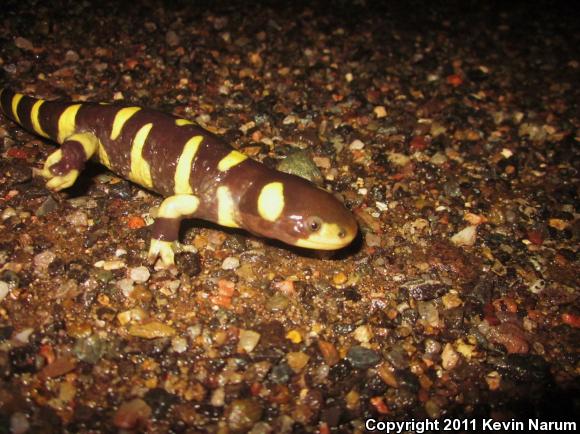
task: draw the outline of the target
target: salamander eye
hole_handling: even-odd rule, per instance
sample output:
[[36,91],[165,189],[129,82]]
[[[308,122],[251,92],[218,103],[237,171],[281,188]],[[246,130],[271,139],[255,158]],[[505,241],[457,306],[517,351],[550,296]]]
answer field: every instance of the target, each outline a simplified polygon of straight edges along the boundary
[[315,232],[319,231],[322,226],[322,221],[319,217],[315,216],[309,216],[306,221],[306,225],[309,231],[311,232]]

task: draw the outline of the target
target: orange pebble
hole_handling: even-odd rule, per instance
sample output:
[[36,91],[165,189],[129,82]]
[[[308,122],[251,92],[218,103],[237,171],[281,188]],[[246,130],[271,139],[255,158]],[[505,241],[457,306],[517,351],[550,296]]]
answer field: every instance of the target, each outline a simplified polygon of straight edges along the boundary
[[576,328],[580,327],[580,316],[569,313],[565,313],[561,315],[562,320],[564,323]]
[[457,74],[452,74],[447,77],[447,83],[455,87],[460,86],[463,82],[463,80],[461,76]]
[[139,229],[145,226],[145,222],[143,218],[139,216],[133,216],[128,219],[128,220],[127,224],[129,228],[135,230],[135,229]]
[[382,397],[378,396],[374,397],[373,396],[370,400],[371,403],[376,409],[380,414],[388,414],[390,411],[388,407],[385,403]]

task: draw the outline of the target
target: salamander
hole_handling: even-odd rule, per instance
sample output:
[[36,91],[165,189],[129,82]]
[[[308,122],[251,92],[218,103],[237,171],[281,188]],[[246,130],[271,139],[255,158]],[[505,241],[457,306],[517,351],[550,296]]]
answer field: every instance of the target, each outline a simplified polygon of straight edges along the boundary
[[335,250],[347,246],[356,236],[358,227],[352,213],[330,193],[301,178],[269,168],[234,149],[217,136],[188,120],[158,111],[131,105],[116,105],[103,103],[50,101],[27,96],[4,88],[0,94],[0,108],[5,115],[30,132],[59,143],[61,147],[49,155],[41,171],[48,189],[58,191],[72,186],[89,158],[95,160],[120,176],[164,196],[153,224],[148,258],[152,263],[159,257],[165,266],[173,265],[180,224],[184,218],[199,218],[227,227],[244,229],[255,235],[279,240],[287,244],[310,249]]

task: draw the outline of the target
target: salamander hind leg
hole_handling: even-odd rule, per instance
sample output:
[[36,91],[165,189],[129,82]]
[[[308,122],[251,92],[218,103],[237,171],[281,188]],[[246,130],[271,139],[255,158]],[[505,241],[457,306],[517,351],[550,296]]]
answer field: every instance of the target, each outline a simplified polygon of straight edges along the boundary
[[48,179],[46,186],[51,190],[58,191],[72,186],[76,180],[85,163],[96,151],[99,143],[97,138],[94,134],[88,133],[78,133],[66,138],[62,144],[61,148],[51,154],[47,159],[41,172],[42,176]]
[[177,243],[180,225],[181,221],[185,218],[193,217],[199,206],[199,200],[196,196],[184,194],[171,196],[165,199],[159,208],[158,215],[153,224],[152,233],[152,237],[148,257],[149,263],[154,263],[159,256],[164,266],[168,267],[174,264],[175,247]]

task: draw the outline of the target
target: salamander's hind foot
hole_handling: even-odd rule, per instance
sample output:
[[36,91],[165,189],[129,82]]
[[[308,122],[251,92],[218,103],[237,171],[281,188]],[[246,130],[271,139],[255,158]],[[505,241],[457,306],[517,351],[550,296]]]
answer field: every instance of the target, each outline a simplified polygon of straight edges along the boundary
[[160,239],[152,239],[150,245],[148,256],[148,262],[153,265],[159,257],[164,268],[168,268],[175,265],[175,251],[173,242],[158,240]]
[[62,160],[62,151],[59,149],[52,153],[47,159],[41,172],[41,175],[48,180],[46,184],[47,188],[54,191],[60,191],[73,185],[79,175],[79,170],[74,169],[70,169],[64,173],[55,173],[55,167],[57,167]]

